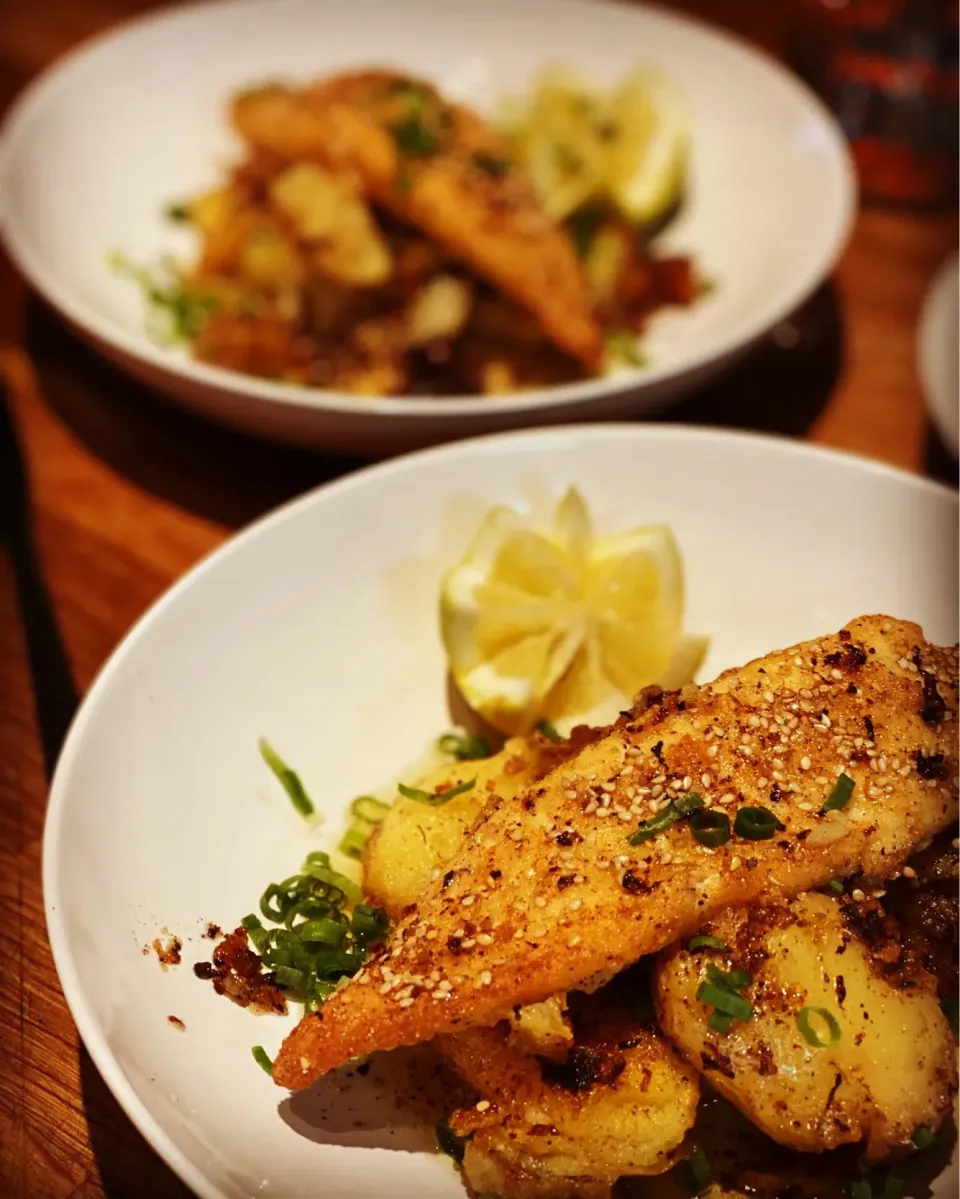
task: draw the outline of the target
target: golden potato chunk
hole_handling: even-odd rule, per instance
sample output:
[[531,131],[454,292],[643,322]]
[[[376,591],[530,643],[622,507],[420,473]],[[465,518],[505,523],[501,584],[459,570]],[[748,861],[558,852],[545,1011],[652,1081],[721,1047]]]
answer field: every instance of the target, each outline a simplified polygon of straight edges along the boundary
[[[892,971],[853,930],[854,908],[822,894],[812,893],[769,907],[728,910],[711,923],[706,931],[729,947],[731,952],[691,951],[676,944],[660,957],[654,994],[663,1031],[718,1090],[776,1142],[807,1152],[819,1152],[847,1143],[865,1142],[866,1159],[874,1161],[911,1148],[911,1135],[919,1125],[937,1129],[949,1111],[956,1086],[956,1045],[936,997],[935,983],[922,970]],[[740,994],[754,1009],[748,1020],[735,1019],[726,1034],[709,1027],[713,1006],[697,999],[698,989],[719,971],[728,976],[731,966],[750,975]]]

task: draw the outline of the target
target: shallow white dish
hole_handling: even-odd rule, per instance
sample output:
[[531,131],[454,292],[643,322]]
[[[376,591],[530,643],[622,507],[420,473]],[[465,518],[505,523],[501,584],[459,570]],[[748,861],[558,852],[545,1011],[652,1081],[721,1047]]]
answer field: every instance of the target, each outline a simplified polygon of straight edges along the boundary
[[[336,844],[349,798],[393,779],[451,723],[435,613],[439,573],[460,554],[481,513],[496,502],[546,508],[572,482],[581,487],[603,530],[666,520],[676,531],[688,568],[688,627],[714,637],[701,678],[793,641],[839,627],[856,614],[886,612],[921,622],[931,640],[953,642],[957,633],[957,498],[946,488],[871,462],[785,441],[680,427],[603,425],[507,434],[433,450],[367,470],[320,489],[256,524],[189,573],[134,628],[93,685],[67,741],[51,791],[43,863],[48,929],[63,988],[83,1039],[110,1088],[157,1151],[205,1199],[266,1194],[292,1198],[322,1192],[327,1199],[387,1195],[462,1199],[462,1189],[445,1162],[430,1153],[432,1134],[363,1083],[338,1096],[333,1080],[290,1102],[253,1063],[248,1048],[261,1042],[272,1056],[289,1025],[238,1010],[191,975],[191,963],[210,956],[202,922],[230,923],[252,909],[265,884],[294,870],[311,847]],[[297,769],[327,820],[317,835],[295,814],[256,754],[257,737],[266,734]],[[184,938],[184,965],[165,973],[139,950],[165,926]],[[183,1034],[167,1025],[170,1013],[185,1021]]]
[[960,371],[957,366],[960,348],[960,266],[955,253],[941,267],[933,279],[924,301],[918,329],[917,366],[931,418],[946,448],[956,457],[960,454]]
[[[853,176],[840,130],[812,93],[773,60],[710,26],[654,8],[558,0],[394,0],[388,5],[378,0],[236,0],[182,8],[134,21],[82,47],[32,85],[13,109],[0,145],[0,222],[9,251],[29,280],[86,337],[123,367],[184,404],[223,421],[270,438],[364,453],[381,453],[493,429],[645,410],[712,376],[800,303],[829,272],[845,241],[854,207]],[[140,263],[190,251],[189,234],[162,220],[167,203],[210,185],[237,148],[224,123],[225,100],[237,88],[270,78],[304,79],[360,64],[392,65],[433,79],[452,94],[489,111],[502,94],[525,91],[545,63],[567,62],[602,83],[613,83],[638,64],[654,64],[676,79],[688,95],[695,127],[695,157],[689,205],[664,238],[667,244],[692,253],[717,290],[692,310],[664,314],[655,321],[646,343],[652,365],[640,372],[497,399],[366,399],[266,382],[201,364],[149,341],[138,290],[108,270],[107,255],[118,248]]]

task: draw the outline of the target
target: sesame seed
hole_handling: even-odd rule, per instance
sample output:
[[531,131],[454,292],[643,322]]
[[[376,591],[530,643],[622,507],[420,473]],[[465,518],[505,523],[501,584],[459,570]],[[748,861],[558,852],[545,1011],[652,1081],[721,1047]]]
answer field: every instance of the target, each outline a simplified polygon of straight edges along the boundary
[[843,677],[842,672],[834,667],[830,672],[830,677],[835,680],[840,681]]
[[720,797],[718,801],[721,805],[726,805],[732,803],[736,796],[732,793],[727,793]]
[[730,860],[729,864],[731,869],[735,870],[739,868],[741,864],[741,858],[735,854]]
[[547,928],[541,925],[531,928],[530,932],[531,936],[539,938],[544,937],[547,933]]
[[748,722],[750,726],[755,728],[760,726],[760,719],[758,715],[752,714],[749,718]]
[[710,774],[705,772],[701,776],[701,785],[705,788],[710,788],[712,781]]
[[863,901],[865,899],[865,895],[863,891],[859,888],[855,888],[851,893],[852,899],[857,902]]
[[909,879],[913,879],[917,877],[915,869],[909,866],[904,866],[902,872],[903,876]]
[[590,815],[596,812],[598,808],[598,804],[594,801],[589,802],[584,810],[585,814]]
[[605,817],[611,814],[608,808],[599,807],[596,812],[597,817]]
[[574,934],[568,939],[567,943],[568,947],[573,948],[580,944],[581,940],[581,936]]
[[650,794],[653,799],[658,799],[663,793],[664,788],[661,784],[657,784],[652,787]]
[[565,798],[572,800],[577,799],[577,792],[572,789],[566,789],[564,793]]
[[547,903],[546,899],[542,896],[537,896],[534,901],[535,907],[542,908],[546,907]]
[[712,744],[709,748],[707,752],[709,757],[713,758],[717,756],[718,750],[719,747],[715,744]]
[[804,755],[800,760],[800,769],[806,771],[810,769],[812,765],[811,757]]
[[763,697],[766,703],[771,704],[775,703],[775,696],[773,692],[768,690],[763,693]]
[[475,1110],[479,1112],[484,1112],[488,1110],[491,1106],[491,1102],[488,1100],[480,1100],[475,1106]]
[[471,949],[475,946],[476,942],[475,938],[467,938],[462,940],[461,944],[461,948],[467,950]]
[[414,1001],[412,997],[407,997],[399,1001],[399,1006],[402,1008],[408,1008],[413,1005]]
[[668,850],[664,850],[661,856],[661,862],[665,865],[670,865],[673,861],[673,854]]
[[610,782],[605,782],[601,784],[601,790],[606,793],[610,794],[614,793],[616,788],[614,784]]
[[489,986],[492,982],[492,973],[488,970],[484,970],[479,976],[479,984],[482,986]]
[[761,776],[757,781],[758,788],[763,789],[768,785],[769,781],[765,776]]
[[806,802],[802,802],[797,805],[798,809],[807,812],[813,811],[813,804]]
[[582,905],[582,899],[576,899],[571,902],[569,906],[571,910],[579,910]]
[[692,784],[692,779],[690,775],[687,775],[683,777],[681,784],[682,789],[685,791],[689,790]]

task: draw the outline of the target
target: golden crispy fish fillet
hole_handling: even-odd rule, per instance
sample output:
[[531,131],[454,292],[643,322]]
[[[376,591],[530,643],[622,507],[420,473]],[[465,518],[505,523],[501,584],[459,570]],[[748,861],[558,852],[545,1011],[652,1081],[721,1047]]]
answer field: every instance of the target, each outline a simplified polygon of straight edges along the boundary
[[[299,1089],[345,1061],[373,1050],[420,1042],[462,1026],[492,1024],[512,1008],[612,976],[625,966],[692,933],[724,908],[790,897],[861,871],[867,879],[890,879],[912,851],[957,818],[957,651],[928,645],[916,624],[878,616],[859,618],[838,633],[765,656],[697,690],[645,696],[646,710],[628,713],[603,737],[517,800],[490,800],[442,877],[426,888],[421,904],[398,923],[387,948],[289,1035],[273,1065],[279,1085]],[[775,836],[760,841],[736,835],[717,849],[698,844],[684,818],[642,844],[631,845],[629,837],[659,803],[695,791],[732,821],[740,808],[766,807],[779,821]],[[844,810],[820,811],[842,773],[855,782]]]
[[366,71],[332,77],[301,93],[277,86],[240,94],[233,106],[234,125],[249,145],[282,161],[317,158],[339,174],[355,180],[363,194],[403,221],[420,228],[478,274],[531,312],[554,344],[591,369],[598,367],[603,353],[603,336],[592,309],[588,285],[570,239],[544,211],[526,172],[511,160],[509,145],[470,109],[444,101],[429,84],[384,71]]

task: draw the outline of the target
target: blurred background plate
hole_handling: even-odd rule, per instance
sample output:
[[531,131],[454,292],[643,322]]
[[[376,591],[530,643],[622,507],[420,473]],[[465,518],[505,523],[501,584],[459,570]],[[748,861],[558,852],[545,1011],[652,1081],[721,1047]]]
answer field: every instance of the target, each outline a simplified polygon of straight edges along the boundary
[[[395,1],[238,0],[184,8],[128,23],[67,57],[28,89],[9,117],[0,149],[0,218],[9,251],[31,283],[88,339],[127,370],[189,407],[259,436],[358,453],[381,453],[502,427],[642,411],[675,397],[717,373],[796,307],[829,272],[846,240],[856,194],[845,144],[833,119],[805,86],[771,59],[726,34],[658,9],[561,0]],[[545,63],[565,62],[605,85],[616,81],[637,65],[652,64],[676,80],[688,96],[694,127],[693,180],[688,204],[664,235],[664,245],[691,253],[717,289],[693,309],[659,316],[646,339],[651,365],[642,372],[492,399],[364,398],[271,383],[200,364],[150,341],[139,294],[106,265],[113,249],[143,263],[188,249],[187,235],[162,220],[166,203],[209,185],[236,150],[224,120],[225,100],[236,88],[277,77],[304,79],[361,64],[387,64],[431,78],[452,95],[489,111],[503,93],[524,90]]]

